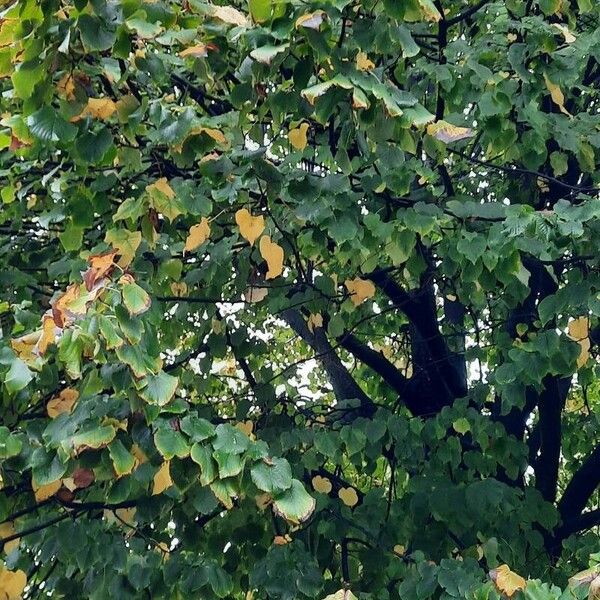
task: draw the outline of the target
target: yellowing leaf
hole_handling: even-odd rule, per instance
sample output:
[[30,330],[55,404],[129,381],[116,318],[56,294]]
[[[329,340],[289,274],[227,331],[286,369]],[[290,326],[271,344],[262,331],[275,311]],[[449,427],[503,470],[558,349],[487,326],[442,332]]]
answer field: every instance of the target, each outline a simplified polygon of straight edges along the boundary
[[111,98],[89,98],[86,106],[80,115],[72,118],[71,121],[78,121],[87,116],[90,116],[94,119],[107,120],[114,114],[117,109],[116,103]]
[[516,591],[523,590],[526,586],[526,580],[515,572],[511,571],[509,567],[505,564],[489,572],[490,576],[493,581],[500,592],[511,598]]
[[36,501],[39,503],[51,497],[60,489],[62,484],[61,479],[42,486],[38,486],[33,479],[32,483],[32,487]]
[[396,544],[393,549],[394,553],[400,556],[403,556],[406,552],[406,548],[404,545],[400,544]]
[[570,31],[566,25],[557,23],[553,23],[552,26],[556,28],[563,35],[565,43],[570,44],[576,41],[576,36]]
[[261,238],[259,245],[260,252],[262,256],[268,264],[268,271],[266,275],[267,280],[276,278],[282,274],[283,270],[284,251],[276,242],[272,242],[269,236],[266,235]]
[[75,79],[73,73],[67,71],[57,83],[57,91],[60,96],[70,101],[74,100],[75,96]]
[[25,572],[21,570],[11,571],[0,566],[0,600],[20,600],[27,584],[27,578]]
[[441,20],[442,16],[438,9],[434,4],[432,0],[418,0],[422,15],[426,20],[437,23]]
[[338,496],[346,506],[350,507],[354,507],[358,503],[359,499],[356,490],[352,487],[347,487],[345,488],[341,488],[338,492]]
[[256,303],[260,302],[266,298],[268,294],[268,289],[263,287],[249,287],[244,293],[244,298],[246,302],[252,303]]
[[154,190],[158,191],[164,195],[171,200],[175,198],[175,193],[169,184],[167,179],[163,177],[159,179],[155,182],[151,184],[146,187],[146,191],[151,193]]
[[285,545],[291,542],[292,540],[291,536],[288,534],[284,534],[286,535],[278,535],[274,537],[273,542],[274,545]]
[[244,433],[249,437],[252,435],[254,424],[251,420],[247,420],[243,422],[236,423],[235,427]]
[[325,12],[320,10],[314,12],[303,15],[296,19],[295,26],[297,28],[303,27],[315,30],[319,30],[322,23],[326,20],[327,16]]
[[580,344],[580,353],[577,360],[577,367],[580,368],[586,364],[590,355],[591,342],[589,338],[589,318],[583,316],[569,322],[568,327],[569,336]]
[[314,490],[320,493],[325,494],[329,494],[332,490],[332,483],[328,478],[318,475],[312,478],[312,485]]
[[65,292],[52,304],[52,314],[56,325],[62,328],[73,321],[84,317],[87,311],[87,304],[94,298],[86,292],[83,284],[76,283],[69,286]]
[[70,413],[79,397],[79,392],[72,388],[65,388],[60,392],[58,396],[49,401],[46,407],[49,418],[55,418],[61,414],[66,412]]
[[185,243],[184,252],[191,252],[203,244],[209,237],[211,232],[209,223],[206,217],[203,217],[199,224],[194,225],[190,228],[188,236]]
[[289,131],[289,140],[292,146],[297,150],[302,150],[306,147],[308,142],[307,137],[307,133],[309,129],[308,123],[303,123],[298,127]]
[[566,109],[564,105],[565,100],[564,95],[558,84],[553,83],[544,72],[544,78],[545,84],[550,94],[552,100],[559,108],[562,113],[568,116],[571,116],[569,112]]
[[87,259],[90,266],[87,271],[83,275],[83,279],[87,290],[89,291],[93,288],[97,281],[106,276],[108,276],[115,266],[114,260],[117,253],[116,249],[102,254],[92,255]]
[[228,24],[243,27],[250,27],[251,23],[247,16],[230,6],[213,6],[211,13],[212,16]]
[[363,71],[369,71],[375,68],[375,64],[370,60],[365,52],[358,52],[356,59],[356,65],[358,70]]
[[344,284],[351,296],[349,297],[355,306],[359,305],[367,299],[374,296],[376,290],[374,285],[371,281],[358,278],[351,280],[346,280]]
[[136,252],[142,240],[142,235],[140,231],[130,231],[126,229],[111,229],[106,232],[104,240],[114,248],[121,257],[118,262],[119,266],[126,267],[133,261]]
[[188,287],[185,282],[172,282],[170,286],[171,291],[174,296],[182,297],[187,295]]
[[173,484],[170,473],[170,461],[165,461],[154,476],[153,483],[153,488],[152,495],[156,495],[160,494],[170,487]]
[[208,53],[208,46],[204,44],[200,44],[187,48],[180,52],[179,51],[179,56],[183,58],[190,56],[197,57],[207,57]]
[[307,321],[307,326],[309,331],[313,332],[315,327],[323,328],[323,316],[319,313],[313,314],[311,313]]
[[201,126],[193,130],[193,133],[199,134],[204,133],[210,137],[215,141],[220,144],[228,147],[229,143],[223,132],[217,129],[213,128],[205,127]]
[[453,125],[443,120],[438,121],[427,126],[427,133],[433,137],[445,143],[454,142],[463,139],[472,137],[474,133],[472,129]]
[[[13,521],[8,521],[0,524],[0,539],[4,539],[10,536],[13,536],[16,532]],[[9,542],[4,543],[3,551],[7,554],[19,546],[20,539],[17,538]],[[2,590],[0,589],[0,595]]]
[[256,240],[262,233],[265,227],[264,218],[262,215],[257,216],[253,216],[246,208],[238,210],[235,214],[235,219],[240,231],[240,233],[252,246]]

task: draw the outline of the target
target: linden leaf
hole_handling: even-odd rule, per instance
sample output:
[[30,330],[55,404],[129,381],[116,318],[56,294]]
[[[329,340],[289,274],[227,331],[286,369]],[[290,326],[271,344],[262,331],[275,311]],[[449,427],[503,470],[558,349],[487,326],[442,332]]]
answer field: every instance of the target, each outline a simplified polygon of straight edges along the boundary
[[200,134],[204,133],[218,143],[224,146],[228,146],[229,143],[223,132],[218,129],[207,127],[202,126],[193,129],[191,133],[194,134]]
[[551,98],[553,102],[557,105],[562,113],[570,117],[572,116],[566,109],[564,105],[565,101],[564,95],[558,84],[553,83],[549,78],[545,72],[544,74],[544,81],[547,88],[550,93]]
[[440,12],[434,4],[432,0],[418,0],[422,15],[426,20],[437,23],[441,20],[442,16]]
[[289,131],[289,140],[292,146],[297,150],[304,150],[308,143],[307,134],[309,127],[308,123],[303,123],[298,127]]
[[97,281],[109,275],[115,266],[114,260],[117,253],[116,249],[108,252],[88,257],[88,262],[90,266],[87,271],[83,274],[83,280],[88,291],[92,290]]
[[317,11],[303,15],[297,18],[295,22],[295,27],[298,28],[302,27],[315,30],[319,30],[321,25],[327,18],[327,14],[322,10],[317,10]]
[[268,289],[264,287],[248,287],[244,293],[244,298],[246,302],[252,303],[256,303],[260,302],[266,298],[268,294]]
[[235,214],[235,219],[240,231],[240,233],[252,246],[256,240],[262,233],[265,227],[264,217],[261,215],[253,216],[246,208],[238,210]]
[[126,229],[111,229],[106,232],[104,241],[112,246],[120,256],[118,263],[122,268],[127,267],[133,260],[142,239],[142,235],[140,231],[133,232]]
[[225,23],[242,27],[250,27],[251,23],[247,16],[230,6],[212,6],[211,16]]
[[590,354],[591,342],[589,338],[589,321],[588,317],[582,316],[568,323],[568,328],[569,336],[580,345],[580,352],[577,361],[577,368],[583,367],[588,361]]
[[332,490],[332,485],[331,481],[327,478],[319,475],[312,478],[312,485],[314,490],[320,493],[325,494],[329,494]]
[[27,584],[27,577],[24,571],[20,570],[12,571],[0,566],[0,600],[20,600]]
[[273,507],[275,513],[292,523],[297,524],[305,522],[313,512],[316,504],[315,499],[310,496],[299,481],[293,479],[291,487],[281,494],[274,498]]
[[327,596],[322,600],[358,600],[356,596],[348,589],[340,589],[335,593]]
[[270,65],[274,58],[279,54],[286,51],[290,44],[282,44],[284,45],[274,46],[270,45],[262,46],[251,51],[250,56],[255,60],[263,64]]
[[319,313],[313,314],[311,313],[307,321],[307,326],[310,332],[312,333],[315,327],[323,328],[323,316]]
[[359,499],[358,495],[356,491],[353,487],[348,487],[342,488],[338,491],[338,496],[343,503],[347,506],[352,508],[358,503]]
[[[13,521],[8,521],[0,524],[0,539],[4,539],[15,534],[16,532]],[[9,542],[4,543],[3,551],[8,554],[18,547],[20,542],[20,538],[17,538]]]
[[119,282],[122,286],[122,294],[123,302],[130,315],[138,315],[148,310],[151,304],[151,299],[147,292],[135,282],[132,276],[127,273],[120,278]]
[[190,228],[188,236],[185,243],[184,252],[191,252],[200,246],[209,238],[211,231],[209,223],[206,217],[203,217],[199,224],[194,225]]
[[171,222],[178,216],[184,212],[184,207],[176,197],[176,194],[169,184],[166,178],[163,177],[146,187],[146,191],[149,195],[151,200],[151,205],[157,212],[162,214]]
[[195,57],[208,57],[208,45],[203,44],[199,44],[194,46],[187,48],[180,52],[179,51],[179,56],[183,58],[190,56]]
[[374,284],[369,280],[364,280],[360,278],[355,278],[354,280],[345,280],[345,286],[351,295],[350,299],[356,307],[366,300],[374,296],[376,290]]
[[63,294],[52,303],[52,313],[55,324],[62,328],[73,321],[84,317],[87,311],[87,305],[93,298],[85,289],[83,284],[76,283],[69,286]]
[[445,143],[454,142],[463,139],[472,137],[474,133],[472,129],[453,125],[443,120],[438,121],[427,126],[427,133],[433,137]]
[[117,108],[116,104],[111,98],[89,98],[86,106],[80,114],[71,119],[72,122],[76,122],[89,115],[92,119],[107,120],[116,112]]
[[370,60],[365,52],[358,52],[356,59],[356,66],[358,70],[363,71],[369,71],[375,68],[375,64]]
[[515,592],[525,589],[526,585],[526,580],[515,572],[511,571],[509,567],[505,564],[491,571],[490,572],[490,576],[499,591],[510,598],[514,595]]
[[49,401],[46,407],[47,412],[49,417],[53,419],[63,413],[70,413],[79,397],[79,393],[76,389],[70,388],[65,388],[60,392],[58,396]]
[[32,482],[32,487],[36,501],[38,503],[43,501],[51,497],[61,488],[62,484],[61,480],[58,480],[45,485],[39,486],[38,487],[34,480]]
[[152,495],[156,495],[160,494],[170,487],[173,484],[170,473],[170,461],[164,461],[161,466],[154,476],[153,481],[153,488]]
[[73,73],[67,71],[57,83],[56,87],[59,95],[69,101],[75,100],[75,79]]
[[267,280],[276,278],[282,274],[283,270],[284,251],[276,242],[272,242],[269,236],[266,235],[261,238],[259,245],[260,252],[262,256],[268,264],[268,271],[266,275]]
[[563,35],[565,43],[570,44],[576,41],[576,36],[570,31],[566,25],[561,24],[557,23],[553,23],[552,26],[556,28]]

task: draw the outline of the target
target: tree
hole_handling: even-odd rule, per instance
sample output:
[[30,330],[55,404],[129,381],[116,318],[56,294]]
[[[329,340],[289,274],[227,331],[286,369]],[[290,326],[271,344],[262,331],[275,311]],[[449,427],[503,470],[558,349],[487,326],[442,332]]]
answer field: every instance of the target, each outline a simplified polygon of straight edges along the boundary
[[2,211],[0,215],[0,375],[2,398],[0,437],[0,598],[251,598],[258,599],[593,598],[599,587],[600,394],[596,345],[600,342],[599,270],[600,7],[590,0],[212,0],[41,0],[3,0],[0,28]]

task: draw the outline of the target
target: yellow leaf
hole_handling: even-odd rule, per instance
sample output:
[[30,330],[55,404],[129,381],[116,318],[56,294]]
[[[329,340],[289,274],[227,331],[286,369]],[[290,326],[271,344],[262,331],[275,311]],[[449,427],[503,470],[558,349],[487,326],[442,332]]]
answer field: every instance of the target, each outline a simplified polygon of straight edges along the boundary
[[263,287],[264,288],[258,287],[249,287],[244,293],[244,298],[246,302],[253,303],[257,303],[262,301],[268,294],[268,289]]
[[326,20],[327,16],[325,12],[321,10],[317,10],[317,11],[303,15],[298,18],[295,23],[295,27],[298,28],[302,27],[311,29],[315,30],[319,30],[322,23]]
[[346,488],[341,488],[338,492],[338,496],[347,507],[353,507],[357,504],[359,500],[358,495],[356,491],[353,487],[348,487]]
[[375,286],[371,281],[358,278],[345,281],[345,286],[351,295],[351,300],[356,307],[367,299],[373,297],[375,294]]
[[544,72],[544,78],[545,84],[550,94],[552,100],[559,108],[562,113],[570,117],[571,117],[570,113],[566,109],[564,105],[565,100],[564,95],[558,84],[553,83]]
[[199,224],[194,225],[190,228],[188,236],[185,243],[184,252],[191,252],[203,244],[209,237],[211,232],[209,223],[206,217],[203,217]]
[[57,91],[59,95],[69,101],[74,100],[75,96],[75,81],[73,73],[67,71],[57,83]]
[[163,194],[170,200],[174,199],[176,194],[169,184],[167,179],[163,177],[159,179],[155,182],[151,184],[146,187],[146,191],[150,193],[154,190],[156,190]]
[[170,487],[173,484],[170,473],[170,461],[165,461],[161,466],[155,475],[153,481],[153,488],[152,495],[156,495],[160,494]]
[[274,537],[273,541],[274,545],[285,545],[291,542],[292,540],[291,535],[290,537],[288,533],[284,535],[278,535]]
[[307,133],[309,129],[308,123],[303,123],[298,127],[289,131],[289,140],[292,146],[297,150],[302,150],[306,147],[308,142],[307,137]]
[[358,70],[363,71],[369,71],[375,68],[375,64],[370,60],[365,52],[358,52],[356,59],[356,65]]
[[110,273],[115,267],[114,259],[115,259],[117,253],[115,249],[111,251],[96,255],[92,255],[88,257],[88,262],[90,266],[87,271],[83,274],[83,279],[88,291],[92,290],[97,281],[110,274]]
[[268,271],[266,275],[267,280],[276,278],[282,274],[283,270],[284,251],[276,242],[272,242],[269,236],[266,235],[261,238],[259,245],[260,252],[262,256],[268,264]]
[[578,342],[580,346],[580,352],[577,361],[577,367],[580,368],[584,366],[589,358],[590,354],[591,342],[589,338],[589,321],[588,317],[583,316],[569,322],[568,327],[568,331],[569,335],[573,340]]
[[198,57],[207,57],[208,53],[208,49],[207,45],[203,44],[199,44],[194,46],[187,48],[180,52],[179,51],[179,56],[184,58],[189,56]]
[[511,571],[509,567],[505,564],[489,572],[490,576],[493,581],[500,592],[511,598],[516,591],[523,590],[526,586],[526,580],[515,572]]
[[255,499],[256,504],[259,509],[259,510],[264,511],[272,502],[272,497],[268,494],[264,493],[256,496]]
[[312,478],[312,485],[314,490],[320,493],[325,494],[329,494],[332,490],[332,483],[328,478],[318,475]]
[[94,119],[107,120],[114,114],[117,109],[116,103],[111,98],[89,98],[86,106],[80,115],[72,118],[71,121],[76,122],[87,116],[90,116]]
[[188,285],[184,282],[171,282],[170,288],[174,296],[182,297],[187,295]]
[[72,388],[65,388],[60,392],[58,396],[50,400],[46,406],[48,415],[51,418],[55,418],[61,414],[66,412],[70,413],[72,410],[79,396],[79,392]]
[[311,313],[307,321],[307,326],[309,331],[313,332],[315,327],[323,328],[323,316],[319,313],[313,314]]
[[471,137],[475,134],[471,128],[455,126],[443,120],[438,121],[427,126],[427,133],[436,139],[440,140],[444,143],[448,143]]
[[213,6],[211,14],[214,17],[228,24],[243,27],[250,27],[251,23],[247,16],[234,8],[229,6]]
[[393,549],[394,553],[400,556],[403,556],[406,552],[406,548],[405,546],[401,544],[396,544]]
[[[4,539],[15,534],[16,532],[13,521],[8,521],[0,524],[0,539]],[[18,547],[20,542],[20,537],[9,542],[4,543],[3,551],[7,554],[11,552]],[[1,593],[1,587],[0,590]]]
[[143,451],[138,444],[133,444],[131,448],[131,453],[136,460],[136,467],[141,464],[146,463],[148,459],[146,455]]
[[32,481],[32,487],[36,501],[39,503],[51,497],[61,488],[62,484],[61,479],[48,484],[42,486],[38,486],[33,479]]
[[252,246],[256,240],[262,233],[265,227],[264,218],[262,215],[256,216],[252,216],[248,210],[244,208],[237,211],[235,215],[235,219],[241,234]]
[[236,423],[235,427],[244,433],[249,437],[251,436],[253,432],[254,424],[252,421],[248,420],[245,421]]
[[14,571],[10,571],[0,566],[0,600],[20,600],[22,596],[27,583],[27,578],[25,572],[21,570]]

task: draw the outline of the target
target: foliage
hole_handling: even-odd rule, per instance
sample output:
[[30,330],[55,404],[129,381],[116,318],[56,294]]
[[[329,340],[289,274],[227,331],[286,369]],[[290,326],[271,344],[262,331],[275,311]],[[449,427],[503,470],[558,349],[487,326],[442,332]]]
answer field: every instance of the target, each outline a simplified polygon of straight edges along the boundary
[[0,429],[0,598],[62,598],[415,599],[438,598],[561,600],[599,597],[600,395],[596,378],[600,320],[598,160],[599,153],[600,7],[590,0],[182,0],[2,0],[0,20],[1,160],[0,275],[2,425]]

